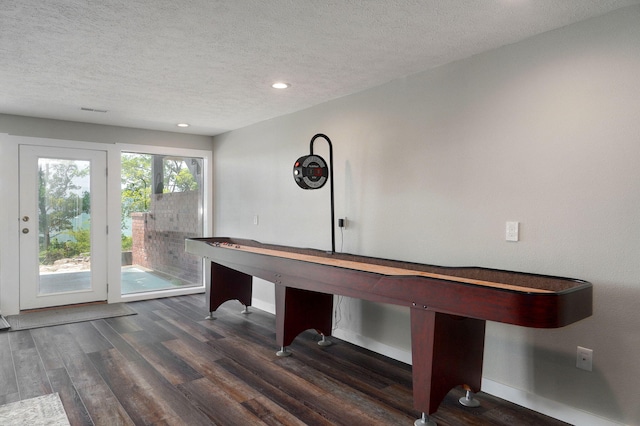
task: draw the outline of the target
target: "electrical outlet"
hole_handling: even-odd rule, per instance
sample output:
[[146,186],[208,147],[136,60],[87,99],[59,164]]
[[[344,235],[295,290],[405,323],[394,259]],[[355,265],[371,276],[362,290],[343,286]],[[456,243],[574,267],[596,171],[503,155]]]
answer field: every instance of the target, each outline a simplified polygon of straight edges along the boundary
[[518,222],[508,221],[510,222],[506,222],[506,241],[512,241],[516,242],[519,241],[519,222]]
[[577,348],[576,367],[588,371],[592,371],[593,363],[593,350],[579,346]]

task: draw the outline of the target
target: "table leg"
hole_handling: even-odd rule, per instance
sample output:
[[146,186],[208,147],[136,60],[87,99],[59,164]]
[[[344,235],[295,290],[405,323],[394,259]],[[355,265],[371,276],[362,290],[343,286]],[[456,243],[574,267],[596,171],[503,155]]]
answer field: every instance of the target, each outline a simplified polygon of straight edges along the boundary
[[481,383],[485,326],[485,321],[435,312],[423,307],[412,307],[411,312],[412,364],[414,408],[424,413],[431,414],[436,411],[442,400],[453,387],[466,384],[475,392],[480,390]]
[[210,314],[214,311],[223,303],[230,300],[237,300],[247,307],[251,305],[252,291],[252,276],[243,273],[212,262],[211,265],[211,274],[208,285],[206,287],[206,298],[208,302]]
[[283,349],[290,345],[297,335],[308,329],[314,329],[326,336],[331,335],[332,327],[333,296],[329,294],[288,287],[281,285],[275,285],[276,301],[276,334],[277,342]]

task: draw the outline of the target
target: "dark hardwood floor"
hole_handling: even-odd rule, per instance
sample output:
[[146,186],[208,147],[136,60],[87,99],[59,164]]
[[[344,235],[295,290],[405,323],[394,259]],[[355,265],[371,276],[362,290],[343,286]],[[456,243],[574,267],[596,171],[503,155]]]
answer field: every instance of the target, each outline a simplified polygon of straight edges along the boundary
[[[275,316],[254,309],[250,315],[242,315],[240,303],[228,302],[218,311],[216,321],[204,320],[206,310],[203,294],[131,303],[138,315],[16,332],[0,332],[0,405],[58,391],[72,425],[213,425],[411,425],[420,414],[412,408],[411,367],[331,337],[336,344],[325,348],[317,345],[318,337],[310,331],[299,336],[290,348],[294,355],[285,359],[275,356]],[[432,418],[440,425],[559,425],[563,423],[483,393],[478,394],[483,406],[477,408],[463,408],[457,401],[463,394],[462,389],[453,389]]]

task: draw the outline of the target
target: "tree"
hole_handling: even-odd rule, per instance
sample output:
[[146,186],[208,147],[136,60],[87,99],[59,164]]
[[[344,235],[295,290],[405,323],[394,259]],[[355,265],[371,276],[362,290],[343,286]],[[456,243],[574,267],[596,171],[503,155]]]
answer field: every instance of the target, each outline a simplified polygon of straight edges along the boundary
[[[84,213],[90,213],[90,194],[83,187],[82,183],[90,173],[89,162],[68,160],[60,160],[40,159],[38,172],[39,178],[38,205],[39,229],[42,234],[41,251],[48,252],[52,244],[52,240],[64,233],[68,233],[73,227],[72,219]],[[51,256],[44,256],[50,260]]]
[[144,212],[148,211],[150,204],[150,199],[152,186],[151,167],[152,156],[143,154],[123,153],[121,159],[121,184],[122,192],[121,196],[122,208],[122,219],[128,217],[135,212]]
[[198,184],[192,173],[187,167],[184,159],[172,159],[164,161],[164,192],[182,192],[193,191],[198,188]]

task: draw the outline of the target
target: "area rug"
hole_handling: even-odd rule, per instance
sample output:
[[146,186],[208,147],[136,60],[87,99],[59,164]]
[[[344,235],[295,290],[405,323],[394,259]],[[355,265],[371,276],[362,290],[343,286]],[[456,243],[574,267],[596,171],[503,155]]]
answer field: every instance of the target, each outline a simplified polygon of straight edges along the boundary
[[136,312],[123,303],[117,303],[115,304],[100,304],[61,308],[25,313],[18,315],[10,315],[6,317],[11,327],[9,331],[14,331],[44,327],[109,318],[136,314]]
[[38,397],[11,403],[0,406],[0,425],[7,426],[21,426],[25,425],[34,426],[69,426],[70,424],[58,393],[54,393]]

